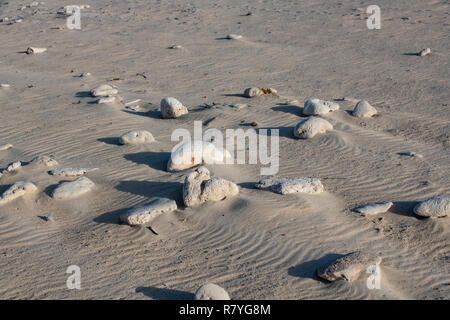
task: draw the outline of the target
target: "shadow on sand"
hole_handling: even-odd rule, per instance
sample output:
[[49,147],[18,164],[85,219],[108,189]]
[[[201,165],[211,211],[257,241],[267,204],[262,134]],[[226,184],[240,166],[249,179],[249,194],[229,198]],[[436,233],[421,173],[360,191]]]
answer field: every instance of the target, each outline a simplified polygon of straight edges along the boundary
[[145,152],[126,154],[124,157],[125,159],[133,162],[137,164],[142,164],[147,165],[155,170],[166,171],[167,167],[167,163],[170,157],[171,153],[169,152],[153,152],[149,151]]
[[325,267],[331,263],[335,260],[344,256],[340,254],[328,254],[319,259],[308,261],[292,267],[288,269],[288,274],[295,277],[312,279],[324,282],[325,283],[329,283],[328,281],[317,276],[317,269]]
[[193,300],[195,295],[189,292],[171,289],[158,288],[154,287],[139,287],[136,289],[136,293],[142,293],[146,296],[153,299],[158,300]]

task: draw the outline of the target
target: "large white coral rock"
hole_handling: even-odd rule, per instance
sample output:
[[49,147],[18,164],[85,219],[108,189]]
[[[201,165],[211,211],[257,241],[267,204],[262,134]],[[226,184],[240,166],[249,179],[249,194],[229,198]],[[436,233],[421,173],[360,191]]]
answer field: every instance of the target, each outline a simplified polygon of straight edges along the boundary
[[215,284],[211,283],[206,283],[196,290],[195,295],[195,300],[230,300],[230,297],[226,290],[219,286]]
[[329,281],[334,281],[340,279],[344,279],[351,282],[357,279],[362,272],[366,271],[369,267],[373,266],[377,266],[381,263],[382,259],[378,256],[369,252],[356,251],[348,254],[336,260],[328,266],[322,269],[317,269],[317,275],[320,277]]
[[203,163],[210,164],[224,164],[226,160],[231,158],[231,154],[225,149],[216,147],[213,143],[197,140],[185,142],[172,152],[167,165],[167,171],[178,171],[192,168]]
[[33,193],[37,191],[38,190],[36,186],[32,183],[27,181],[18,181],[11,186],[5,191],[4,192],[0,198],[0,205],[11,201],[23,196],[28,193]]
[[322,100],[320,99],[313,98],[307,100],[304,105],[303,114],[306,115],[323,115],[333,111],[335,111],[339,109],[339,105],[336,103],[329,101]]
[[121,221],[125,222],[132,226],[145,224],[149,222],[161,214],[170,212],[177,209],[176,201],[167,199],[160,198],[143,205],[133,208],[124,214],[120,216]]
[[450,196],[435,196],[420,203],[415,206],[413,210],[415,214],[425,217],[433,217],[431,218],[444,217],[450,215]]
[[238,186],[234,183],[225,179],[221,178],[213,178],[205,182],[202,191],[200,195],[200,202],[215,201],[219,201],[224,199],[238,194],[239,190]]
[[187,175],[183,187],[183,198],[184,204],[188,207],[197,205],[209,201],[219,201],[229,197],[237,195],[239,192],[238,186],[233,182],[220,178],[216,178],[210,179],[210,172],[206,167],[200,166]]
[[294,129],[294,136],[298,138],[305,139],[311,138],[318,134],[326,133],[334,128],[327,120],[317,117],[311,117],[307,119],[300,122]]
[[165,97],[160,101],[161,114],[163,118],[177,118],[183,115],[188,113],[188,109],[178,100],[176,98],[170,97]]
[[316,178],[307,178],[269,178],[261,180],[257,185],[256,183],[256,188],[261,189],[268,188],[277,193],[284,194],[301,193],[314,194],[324,192],[324,188],[320,180]]
[[134,130],[124,134],[119,137],[119,143],[122,144],[138,144],[154,142],[155,140],[152,134],[149,132],[145,130]]
[[82,195],[94,189],[95,185],[91,180],[86,177],[81,177],[73,181],[61,183],[54,191],[52,197],[56,199],[68,199],[77,197]]
[[356,105],[353,111],[352,110],[352,115],[356,117],[372,117],[376,115],[378,113],[376,109],[372,106],[365,100],[360,100]]

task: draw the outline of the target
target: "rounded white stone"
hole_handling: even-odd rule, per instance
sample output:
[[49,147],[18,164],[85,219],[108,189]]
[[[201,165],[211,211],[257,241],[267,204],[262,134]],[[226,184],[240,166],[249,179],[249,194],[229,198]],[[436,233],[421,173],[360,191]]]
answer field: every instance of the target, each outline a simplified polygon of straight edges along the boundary
[[226,149],[218,148],[213,143],[197,140],[182,143],[177,149],[173,151],[167,165],[167,171],[177,171],[189,169],[203,163],[210,164],[224,164],[227,159],[231,158],[231,154]]
[[294,129],[294,136],[298,138],[305,139],[311,138],[318,134],[326,133],[334,128],[329,122],[324,119],[316,117],[311,117],[307,119],[300,122]]
[[119,137],[119,143],[122,144],[138,144],[154,142],[155,140],[152,134],[149,132],[145,130],[134,130],[129,132],[128,132]]
[[437,217],[444,217],[450,215],[450,196],[435,196],[420,203],[415,206],[413,210],[415,214],[420,216],[436,218]]
[[327,114],[330,112],[335,111],[339,109],[339,105],[336,103],[329,101],[322,100],[320,99],[313,98],[306,100],[306,101],[304,105],[303,114],[306,115],[322,115]]
[[376,115],[378,113],[376,109],[372,106],[365,100],[360,100],[356,105],[353,111],[352,110],[352,115],[356,117],[372,117]]
[[61,183],[54,191],[52,197],[56,199],[68,199],[77,197],[82,195],[94,189],[95,185],[91,180],[86,177],[81,177],[73,181]]
[[226,290],[219,286],[215,284],[211,283],[207,283],[203,285],[195,292],[195,300],[230,300],[230,297]]
[[161,114],[163,118],[177,118],[188,113],[188,109],[178,100],[176,98],[170,97],[166,97],[161,100],[160,106],[161,110]]

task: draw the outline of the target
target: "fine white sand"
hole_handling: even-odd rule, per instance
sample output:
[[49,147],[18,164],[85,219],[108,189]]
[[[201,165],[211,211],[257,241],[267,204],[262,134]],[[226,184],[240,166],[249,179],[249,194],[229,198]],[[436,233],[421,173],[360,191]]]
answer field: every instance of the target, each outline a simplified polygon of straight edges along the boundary
[[[6,0],[0,3],[0,18],[23,19],[16,23],[0,22],[0,82],[10,86],[0,88],[0,147],[0,169],[20,159],[23,167],[0,176],[0,195],[18,181],[29,181],[37,190],[0,205],[0,299],[193,299],[197,289],[206,283],[218,284],[234,299],[449,299],[449,217],[427,218],[414,214],[414,207],[430,197],[450,195],[450,115],[448,2],[439,0],[379,0],[382,21],[380,30],[367,30],[365,5],[360,1],[295,1],[183,0],[85,1],[91,6],[81,11],[81,30],[67,30],[65,18],[58,14],[62,1],[46,0],[44,4],[20,11],[21,3]],[[280,170],[273,176],[260,176],[261,165],[206,165],[212,175],[238,184],[239,193],[222,201],[208,201],[192,207],[184,207],[182,190],[186,171],[167,172],[171,149],[180,142],[171,140],[172,131],[181,127],[192,133],[196,119],[222,131],[239,128],[280,129]],[[321,280],[316,274],[349,252],[369,252],[381,258],[381,289],[368,289],[364,270],[351,282],[340,280],[329,283]],[[321,115],[334,129],[310,139],[295,139],[294,127],[306,118],[302,112],[305,101],[312,97],[338,103],[340,109]],[[317,194],[282,194],[254,188],[258,180],[273,178],[313,177],[321,181],[325,191]],[[150,227],[132,227],[119,221],[123,213],[159,198],[174,200],[179,208],[153,218]],[[100,168],[85,175],[96,187],[76,197],[58,200],[51,197],[57,187],[74,180],[47,172],[64,168]],[[176,119],[161,119],[160,101],[165,97],[176,97],[190,112]],[[119,145],[118,137],[132,130],[147,130],[155,137],[152,143]],[[352,209],[384,201],[394,203],[386,213],[363,217]],[[351,115],[359,100],[367,100],[377,111],[377,117],[360,118]],[[81,290],[68,290],[66,269],[77,264],[81,271]],[[275,88],[277,93],[245,98],[245,88]],[[114,103],[96,104],[105,95],[116,95]],[[27,47],[48,49],[40,54],[25,54]],[[127,101],[139,101],[140,108],[125,108]],[[53,161],[30,161],[39,155],[52,157]],[[427,56],[416,55],[424,47],[432,50]],[[108,90],[90,92],[104,84]],[[423,157],[403,156],[410,151]],[[167,49],[176,43],[178,50]],[[242,37],[227,38],[231,33]]]

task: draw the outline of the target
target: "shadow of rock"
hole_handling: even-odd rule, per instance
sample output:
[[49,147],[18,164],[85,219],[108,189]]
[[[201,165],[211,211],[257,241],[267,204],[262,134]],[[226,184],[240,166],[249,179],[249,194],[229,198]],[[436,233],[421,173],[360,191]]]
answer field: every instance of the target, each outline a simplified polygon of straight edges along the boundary
[[413,209],[419,202],[415,201],[397,201],[399,202],[394,202],[393,206],[390,208],[389,212],[403,216],[414,217],[418,219],[428,219],[425,217],[421,217],[414,214]]
[[249,99],[247,98],[249,97],[246,97],[243,93],[240,93],[236,94],[225,94],[222,96],[233,97],[240,97]]
[[264,129],[268,130],[268,136],[270,136],[270,130],[277,129],[280,131],[278,133],[280,137],[283,137],[292,139],[296,139],[293,134],[294,128],[295,127],[273,127],[271,128],[259,128],[255,129],[258,134],[260,134],[260,132],[259,131]]
[[119,138],[117,137],[107,137],[105,138],[101,138],[97,139],[97,141],[112,145],[122,145],[119,142]]
[[125,209],[121,209],[101,214],[93,219],[93,221],[98,223],[113,224],[123,224],[120,220],[120,216],[128,211],[131,208],[123,208]]
[[75,95],[75,97],[85,98],[90,97],[88,98],[92,98],[90,91],[79,91],[81,92],[77,92]]
[[65,182],[70,182],[74,180],[62,180],[58,182],[58,183],[50,185],[45,188],[43,192],[49,196],[50,197],[52,197],[54,190],[60,185]]
[[147,197],[163,197],[172,199],[179,198],[181,199],[182,187],[182,183],[178,182],[171,182],[149,181],[139,181],[132,180],[128,181],[121,181],[115,188],[120,191],[142,196]]
[[156,119],[163,119],[161,115],[161,112],[156,110],[142,111],[120,110],[123,112],[125,112],[131,114],[148,117]]
[[275,107],[270,108],[275,111],[281,111],[279,112],[289,113],[298,116],[302,117],[306,117],[307,116],[303,115],[303,107],[302,107],[291,105],[277,104],[277,106]]
[[194,294],[189,292],[171,289],[160,288],[154,287],[139,287],[136,289],[136,293],[142,293],[146,296],[153,299],[158,300],[194,300]]
[[329,283],[330,282],[317,276],[317,269],[326,267],[327,266],[337,259],[344,256],[340,254],[327,254],[321,258],[316,260],[307,261],[295,266],[288,268],[288,274],[295,277],[303,278],[307,278],[321,281],[325,283]]
[[137,164],[142,164],[147,165],[155,170],[166,171],[167,167],[167,163],[170,157],[171,153],[169,152],[152,152],[144,152],[128,154],[125,155],[124,158]]

